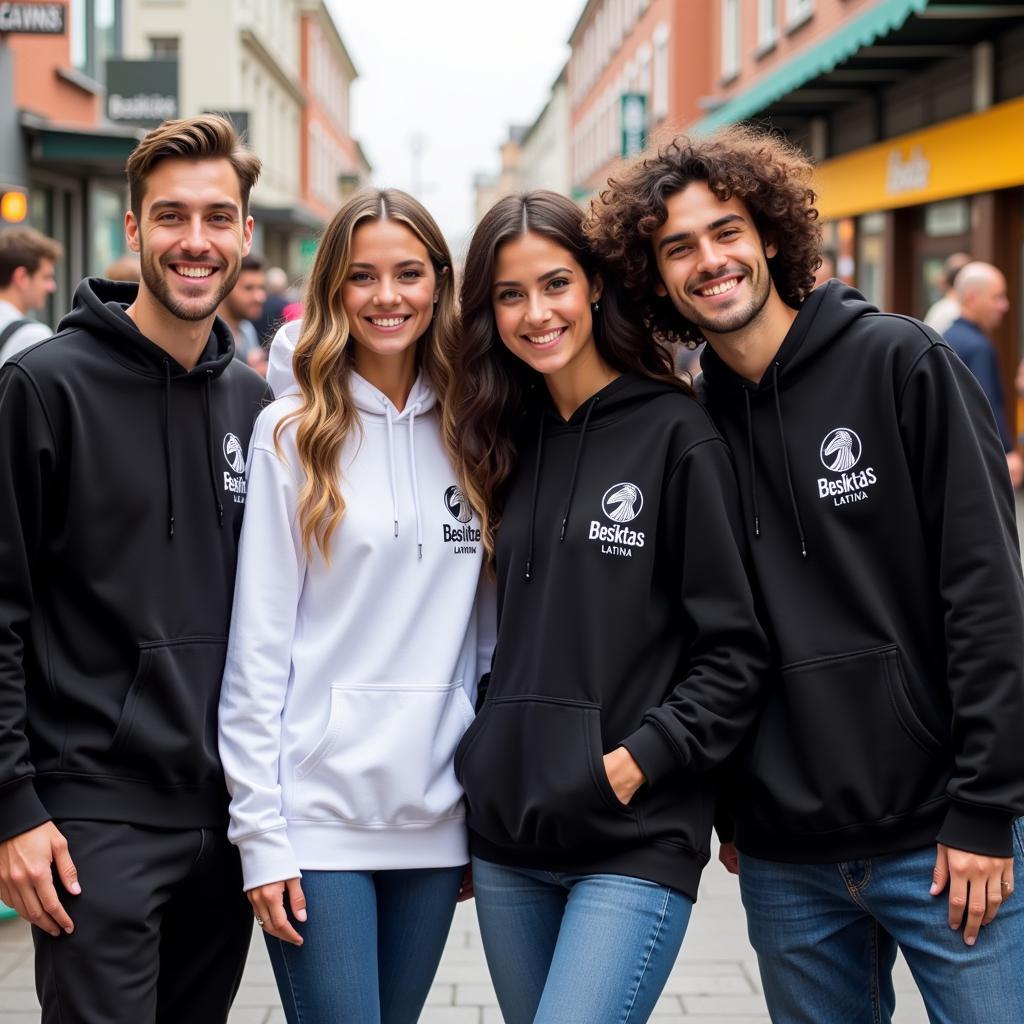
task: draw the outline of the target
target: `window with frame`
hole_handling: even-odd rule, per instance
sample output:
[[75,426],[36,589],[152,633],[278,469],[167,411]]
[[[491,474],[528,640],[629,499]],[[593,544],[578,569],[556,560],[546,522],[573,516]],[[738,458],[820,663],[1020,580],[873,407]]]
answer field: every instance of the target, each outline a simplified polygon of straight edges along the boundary
[[739,0],[722,0],[722,43],[721,62],[722,80],[728,80],[734,78],[740,72],[740,31]]
[[775,44],[778,38],[777,0],[758,0],[758,44],[759,50],[767,50]]
[[785,0],[786,6],[786,26],[787,30],[795,28],[802,24],[812,16],[814,8],[814,0]]
[[73,63],[76,69],[98,82],[105,83],[106,62],[108,58],[121,56],[122,0],[81,0],[70,5],[71,25],[71,50]]

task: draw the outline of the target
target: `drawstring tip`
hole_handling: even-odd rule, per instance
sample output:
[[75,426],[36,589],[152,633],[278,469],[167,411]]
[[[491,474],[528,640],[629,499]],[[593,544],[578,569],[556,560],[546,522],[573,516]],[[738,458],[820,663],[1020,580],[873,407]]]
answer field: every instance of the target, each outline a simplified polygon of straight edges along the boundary
[[755,537],[760,537],[760,522],[759,517],[755,516],[754,523],[755,533]]
[[418,544],[418,560],[422,560],[422,544]]
[[169,517],[169,532],[168,536],[173,539],[174,533],[174,519],[173,515]]
[[801,549],[802,557],[807,558],[807,551],[805,542],[802,539],[801,544]]
[[524,580],[530,581],[532,577],[531,571],[532,567],[532,563],[528,560],[525,564]]
[[217,506],[218,516],[218,526],[221,527],[223,526],[224,518],[224,511],[223,506],[219,501]]
[[396,519],[394,522],[394,536],[396,539],[399,535],[399,524]]
[[560,543],[564,542],[567,526],[567,515],[562,521],[560,532],[560,538],[559,536]]

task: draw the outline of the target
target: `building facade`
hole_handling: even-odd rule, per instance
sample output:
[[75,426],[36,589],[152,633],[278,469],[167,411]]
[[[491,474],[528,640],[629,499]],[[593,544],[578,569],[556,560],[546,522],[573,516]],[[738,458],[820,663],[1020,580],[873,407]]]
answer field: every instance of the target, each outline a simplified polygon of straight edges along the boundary
[[552,87],[548,101],[532,125],[526,130],[521,143],[519,177],[522,190],[547,189],[566,195],[570,194],[572,186],[571,168],[570,115],[568,84],[568,65],[565,66]]
[[701,102],[710,112],[690,126],[701,132],[741,120],[772,126],[806,149],[816,160],[815,184],[828,249],[837,259],[838,271],[882,308],[921,317],[938,294],[941,267],[947,256],[960,250],[1001,267],[1009,283],[1011,310],[996,338],[1007,395],[1013,394],[1013,376],[1024,347],[1024,6],[1005,2],[965,4],[939,0],[714,0],[714,66]]

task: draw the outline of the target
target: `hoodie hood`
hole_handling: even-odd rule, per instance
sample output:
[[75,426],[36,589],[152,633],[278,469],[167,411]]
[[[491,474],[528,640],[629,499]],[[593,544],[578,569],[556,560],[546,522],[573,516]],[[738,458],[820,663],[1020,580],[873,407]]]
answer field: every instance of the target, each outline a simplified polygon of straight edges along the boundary
[[109,281],[99,278],[86,278],[79,284],[74,296],[72,309],[60,322],[58,331],[81,330],[102,338],[117,361],[130,370],[145,376],[165,378],[169,370],[171,379],[189,376],[220,376],[230,364],[234,354],[234,344],[230,330],[220,318],[215,318],[208,343],[194,369],[187,370],[170,357],[166,351],[142,334],[125,311],[136,299],[139,287],[134,283]]
[[755,384],[731,370],[710,345],[706,345],[701,356],[702,377],[700,390],[709,405],[719,401],[724,408],[742,401],[745,410],[749,471],[749,487],[755,537],[761,537],[761,524],[751,403],[770,393],[774,401],[775,420],[783,457],[782,461],[794,530],[803,558],[808,555],[805,529],[793,482],[790,454],[786,442],[786,431],[781,394],[790,386],[798,382],[802,373],[852,325],[862,318],[879,312],[877,308],[865,300],[859,292],[836,279],[814,290],[806,299],[761,380]]

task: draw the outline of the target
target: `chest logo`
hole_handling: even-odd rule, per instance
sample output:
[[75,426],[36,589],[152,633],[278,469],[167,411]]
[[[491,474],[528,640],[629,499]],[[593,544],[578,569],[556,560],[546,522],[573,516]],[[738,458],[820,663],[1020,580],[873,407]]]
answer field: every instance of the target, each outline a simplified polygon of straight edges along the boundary
[[607,518],[617,523],[625,523],[630,522],[638,516],[643,506],[643,494],[635,484],[623,482],[612,486],[605,493],[602,499],[602,511]]
[[847,427],[836,427],[826,434],[819,448],[819,457],[823,466],[838,477],[820,477],[817,481],[818,499],[830,499],[835,507],[854,504],[867,500],[871,489],[877,482],[877,476],[873,467],[869,466],[859,470],[855,469],[863,454],[861,439],[855,431]]
[[833,472],[846,472],[852,469],[859,461],[862,453],[862,445],[859,437],[851,428],[839,427],[830,431],[825,437],[821,444],[820,451],[820,459],[825,468]]
[[245,459],[242,445],[238,437],[234,434],[229,432],[224,437],[222,445],[223,454],[231,470],[236,473],[242,473],[245,465]]
[[452,485],[445,490],[444,499],[445,508],[454,519],[461,523],[468,523],[472,517],[473,511],[462,489],[456,485]]

